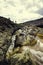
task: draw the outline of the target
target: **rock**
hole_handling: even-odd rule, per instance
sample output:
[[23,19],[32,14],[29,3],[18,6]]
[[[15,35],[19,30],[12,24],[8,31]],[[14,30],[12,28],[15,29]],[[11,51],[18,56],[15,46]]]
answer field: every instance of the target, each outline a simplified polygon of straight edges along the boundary
[[[33,64],[34,65],[37,63],[35,61],[37,61],[37,59],[35,61],[33,61],[33,58],[35,59],[34,55],[32,54],[31,49],[36,49],[34,48],[35,47],[35,44],[37,46],[37,39],[36,39],[37,38],[37,35],[40,38],[38,35],[39,35],[39,33],[41,31],[40,28],[37,27],[31,26],[30,27],[26,26],[18,30],[14,33],[14,35],[12,36],[10,35],[11,34],[6,32],[7,34],[5,35],[4,36],[2,35],[2,33],[1,34],[2,36],[3,36],[2,39],[4,38],[5,40],[9,40],[10,41],[11,40],[10,45],[8,45],[8,43],[5,43],[5,41],[4,42],[5,45],[3,46],[3,42],[1,42],[2,45],[1,46],[2,49],[4,49],[4,51],[3,51],[5,53],[5,55],[3,54],[4,56],[6,56],[6,60],[10,60],[11,63],[11,65],[22,65],[22,64],[25,64],[25,65],[31,64],[31,65]],[[5,32],[3,32],[3,35]],[[9,46],[8,48],[7,46]],[[4,37],[5,36],[5,38]],[[41,33],[40,33],[41,34]],[[7,35],[8,34],[8,35]],[[7,45],[6,44],[7,44]],[[7,49],[7,50],[6,50]],[[6,51],[6,52],[5,52]]]
[[3,61],[4,57],[4,54],[2,49],[0,49],[0,61]]
[[17,32],[16,30],[16,34],[15,32],[16,36],[15,45],[18,45],[16,44],[21,45],[33,45],[37,42],[35,38],[39,30],[37,28],[25,26],[26,27],[23,27],[20,31],[20,28]]
[[2,50],[3,51],[3,55],[7,53],[5,52],[7,51],[9,46],[10,46],[11,42],[11,36],[12,36],[10,32],[8,30],[8,33],[6,29],[5,31],[0,32],[0,47]]
[[[14,55],[12,55],[12,57],[10,59],[11,59],[11,65],[22,65],[23,63],[24,65],[28,65],[29,63],[32,64],[32,62],[31,62],[32,60],[30,59],[31,53],[29,52],[29,48],[28,47],[27,48],[24,46],[24,47],[19,48],[19,50],[17,51],[16,52],[14,51],[15,52]],[[17,50],[17,49],[16,50]]]
[[[11,63],[11,65],[23,65],[21,64],[25,65],[29,65],[27,64],[32,65],[39,65],[37,64],[41,65],[40,64],[42,65],[43,63],[41,63],[42,59],[41,61],[39,57],[41,55],[39,54],[41,51],[41,54],[43,54],[42,50],[43,50],[40,46],[41,42],[40,38],[41,39],[43,39],[39,37],[39,34],[42,36],[41,34],[42,34],[41,31],[42,29],[43,31],[43,29],[40,28],[35,26],[26,26],[16,31],[12,37],[13,43],[12,41],[12,45],[13,45],[14,42],[14,46],[12,46],[11,45],[12,49],[11,47],[12,51],[7,53],[9,54],[6,56],[6,59],[9,59]],[[10,48],[9,46],[8,50],[9,52],[9,48]],[[37,54],[38,54],[38,55],[37,56]],[[40,60],[40,61],[39,62],[39,60]],[[39,32],[40,32],[40,33],[39,33]],[[39,52],[39,51],[40,51],[40,52]]]
[[[14,32],[18,29],[19,29],[19,26],[17,24],[13,23],[14,22],[9,19],[2,17],[0,17],[0,50],[1,48],[0,53],[2,52],[2,56],[0,56],[0,60],[1,62],[3,58],[3,60],[6,58],[6,53],[10,45],[11,45],[13,33]],[[4,56],[5,57],[3,57],[3,56]]]

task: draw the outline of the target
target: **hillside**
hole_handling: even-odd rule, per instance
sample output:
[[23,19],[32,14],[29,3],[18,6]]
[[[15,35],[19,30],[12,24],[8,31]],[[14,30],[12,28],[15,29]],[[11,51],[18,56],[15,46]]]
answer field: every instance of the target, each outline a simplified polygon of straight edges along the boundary
[[40,27],[43,27],[43,18],[38,19],[29,21],[24,22],[26,23],[21,23],[22,26],[28,25],[32,25]]
[[[41,54],[43,53],[43,52],[41,52],[41,51],[43,51],[43,49],[42,48],[40,49],[40,45],[38,45],[38,47],[37,47],[37,42],[38,44],[43,43],[42,41],[43,41],[43,28],[40,28],[40,27],[43,27],[43,18],[40,19],[37,19],[37,20],[27,21],[24,23],[17,24],[10,20],[11,20],[0,16],[0,65],[24,65],[25,64],[25,65],[28,65],[29,64],[29,65],[33,65],[31,64],[31,61],[33,62],[33,57],[34,57],[34,59],[36,59],[36,62],[37,62],[37,59],[38,59],[38,63],[39,63],[39,60],[36,53],[36,55],[37,58],[36,58],[34,56],[32,57],[32,56],[30,56],[30,59],[29,59],[29,54],[31,55],[30,52],[29,52],[29,45],[30,45],[30,50],[32,50],[33,49],[37,53],[38,52],[39,57],[41,55],[39,55],[40,53],[38,51],[36,51],[36,49],[39,49],[40,52],[41,52]],[[43,62],[42,59],[40,63]],[[36,44],[36,47],[33,45]],[[35,63],[34,65],[38,65]],[[12,48],[13,48],[13,51],[12,51]],[[9,52],[9,49],[10,49],[10,52]],[[35,55],[34,52],[33,55]],[[10,60],[10,63],[9,63],[9,60]],[[39,38],[37,39],[37,37]],[[38,42],[38,40],[40,41]],[[31,46],[33,47],[31,48]],[[27,49],[26,51],[25,49]],[[12,53],[10,53],[12,51]],[[24,54],[24,52],[26,53]],[[15,54],[17,55],[15,56]],[[15,60],[15,58],[17,59]],[[42,55],[41,58],[42,58]],[[37,27],[37,26],[39,26]],[[40,50],[42,50],[40,51]],[[28,54],[28,53],[30,53]],[[19,56],[19,55],[21,55]],[[32,58],[32,60],[31,59]],[[16,61],[16,60],[18,60]],[[13,46],[12,45],[13,45]],[[10,48],[11,48],[11,49]],[[28,50],[28,51],[27,50]],[[13,53],[14,52],[14,53]],[[13,54],[12,54],[13,53]],[[22,53],[23,53],[23,54]],[[6,54],[7,54],[7,55]],[[11,55],[10,55],[11,54]],[[11,63],[11,64],[10,64]],[[40,65],[40,64],[39,65]]]

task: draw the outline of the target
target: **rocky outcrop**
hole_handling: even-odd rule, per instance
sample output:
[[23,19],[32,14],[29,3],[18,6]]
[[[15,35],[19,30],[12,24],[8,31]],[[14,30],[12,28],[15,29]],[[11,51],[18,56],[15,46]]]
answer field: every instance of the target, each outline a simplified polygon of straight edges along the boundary
[[[43,28],[35,27],[35,26],[26,26],[16,31],[15,33],[15,35],[13,35],[12,40],[14,40],[12,41],[12,45],[11,44],[7,52],[7,54],[6,54],[6,59],[9,59],[11,63],[11,65],[22,65],[23,64],[23,65],[43,65],[43,59],[42,58],[43,57],[43,46],[41,47],[41,44],[43,45],[43,32],[40,31],[43,31]],[[13,42],[14,41],[14,42]]]

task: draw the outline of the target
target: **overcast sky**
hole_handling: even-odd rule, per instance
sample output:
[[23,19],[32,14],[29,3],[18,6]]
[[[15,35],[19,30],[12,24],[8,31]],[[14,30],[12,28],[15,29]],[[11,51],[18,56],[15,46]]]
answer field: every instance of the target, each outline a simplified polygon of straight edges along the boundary
[[37,19],[43,17],[43,0],[0,0],[0,16],[5,16],[3,17],[9,18],[13,21],[15,21],[13,22],[17,21],[17,23],[19,23],[31,20]]

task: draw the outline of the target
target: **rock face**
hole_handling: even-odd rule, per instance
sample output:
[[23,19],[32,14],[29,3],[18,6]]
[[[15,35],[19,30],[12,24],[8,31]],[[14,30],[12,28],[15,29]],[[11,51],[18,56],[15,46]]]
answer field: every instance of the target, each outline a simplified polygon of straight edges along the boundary
[[[43,28],[40,28],[36,26],[38,25],[34,26],[33,27],[33,23],[32,26],[27,25],[26,23],[26,25],[22,24],[24,25],[23,28],[21,24],[16,24],[11,21],[8,19],[1,17],[0,18],[0,65],[39,65],[43,65]],[[9,63],[10,61],[10,64]]]
[[6,54],[6,59],[9,59],[11,63],[11,65],[23,65],[21,64],[26,65],[43,65],[43,46],[41,48],[41,45],[43,45],[43,32],[42,33],[43,29],[43,28],[41,28],[33,26],[26,26],[16,31],[12,38],[13,42],[12,40],[12,43],[9,48]]

